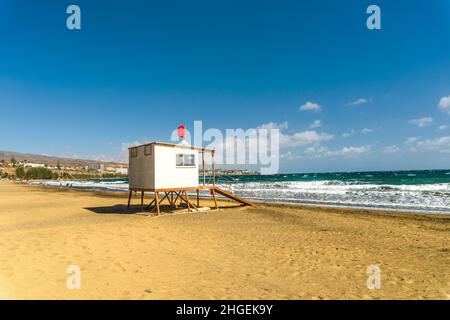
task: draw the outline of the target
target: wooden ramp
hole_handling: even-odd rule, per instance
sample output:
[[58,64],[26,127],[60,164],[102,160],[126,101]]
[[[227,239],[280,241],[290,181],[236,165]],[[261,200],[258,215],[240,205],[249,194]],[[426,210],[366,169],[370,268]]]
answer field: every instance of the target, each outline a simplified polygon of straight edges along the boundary
[[215,186],[213,190],[217,193],[229,198],[243,204],[250,206],[256,207],[256,205],[251,202],[248,201],[233,194],[226,191]]

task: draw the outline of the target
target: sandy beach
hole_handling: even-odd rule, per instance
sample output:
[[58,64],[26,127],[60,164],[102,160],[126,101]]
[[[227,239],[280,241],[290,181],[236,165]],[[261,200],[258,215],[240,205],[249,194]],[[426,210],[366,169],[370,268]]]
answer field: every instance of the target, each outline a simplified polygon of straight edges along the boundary
[[[450,299],[450,216],[331,208],[272,205],[262,205],[257,208],[236,207],[231,202],[220,202],[221,209],[198,213],[165,214],[155,217],[138,214],[138,198],[132,199],[135,205],[130,213],[126,211],[126,195],[122,193],[85,191],[23,185],[0,181],[0,298],[5,299]],[[367,289],[368,265],[377,265],[381,271],[381,289]],[[69,275],[67,271],[69,265],[79,266],[81,273],[81,288],[69,290],[66,284]]]

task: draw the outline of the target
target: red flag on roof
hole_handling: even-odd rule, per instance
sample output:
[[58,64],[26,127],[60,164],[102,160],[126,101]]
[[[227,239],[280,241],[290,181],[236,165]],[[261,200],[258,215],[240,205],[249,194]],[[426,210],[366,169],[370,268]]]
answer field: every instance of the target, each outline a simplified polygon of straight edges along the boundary
[[178,135],[181,139],[185,139],[186,134],[185,131],[185,127],[184,125],[180,125],[178,128]]

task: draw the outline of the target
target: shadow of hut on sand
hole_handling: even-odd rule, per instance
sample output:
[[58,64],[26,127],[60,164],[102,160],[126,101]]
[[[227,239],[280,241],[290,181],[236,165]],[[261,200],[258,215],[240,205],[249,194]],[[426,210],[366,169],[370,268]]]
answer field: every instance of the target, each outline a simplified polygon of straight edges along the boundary
[[[141,205],[131,205],[130,208],[127,208],[127,205],[119,204],[115,204],[117,205],[98,207],[89,207],[83,208],[97,214],[144,214],[148,215],[151,214],[155,214],[155,210],[152,211],[153,207],[148,208],[145,205],[143,210]],[[170,205],[161,204],[160,207],[161,212],[168,213],[187,210],[187,206],[180,205],[177,209],[173,209]]]

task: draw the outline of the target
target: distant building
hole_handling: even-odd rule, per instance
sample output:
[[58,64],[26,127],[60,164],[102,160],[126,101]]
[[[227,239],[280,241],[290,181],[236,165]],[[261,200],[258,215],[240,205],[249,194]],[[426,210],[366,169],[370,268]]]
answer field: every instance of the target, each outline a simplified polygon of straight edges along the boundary
[[[215,169],[215,173],[217,176],[224,175],[260,175],[260,172],[257,170],[237,169]],[[211,175],[213,174],[211,170],[206,170],[206,175]]]
[[115,168],[115,172],[120,174],[127,175],[128,173],[128,168],[122,167],[118,168]]
[[23,164],[25,165],[23,166],[28,167],[36,168],[41,167],[45,167],[45,164],[32,163],[28,162]]
[[104,171],[105,169],[105,168],[104,164],[100,163],[90,163],[89,165],[88,163],[87,170],[90,171]]
[[128,168],[124,167],[107,167],[104,169],[108,172],[112,172],[118,174],[127,175],[128,173]]

